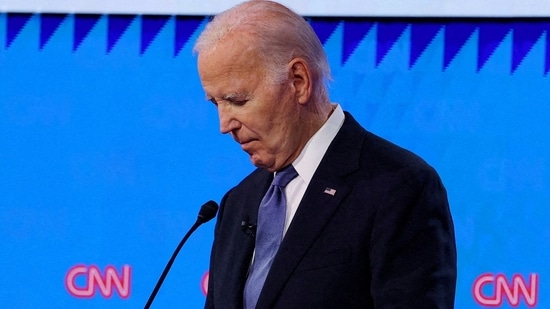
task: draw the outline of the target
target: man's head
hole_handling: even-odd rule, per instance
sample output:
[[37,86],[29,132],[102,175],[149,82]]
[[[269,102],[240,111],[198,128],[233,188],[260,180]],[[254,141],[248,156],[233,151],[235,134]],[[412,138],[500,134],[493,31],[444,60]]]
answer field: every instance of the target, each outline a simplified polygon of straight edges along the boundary
[[198,56],[198,70],[207,98],[217,105],[220,121],[220,129],[222,133],[230,133],[233,137],[250,156],[253,164],[271,171],[275,171],[291,163],[299,154],[309,139],[326,120],[331,110],[325,84],[330,74],[329,68],[323,48],[317,37],[309,25],[303,18],[281,5],[271,1],[253,0],[241,4],[217,16],[208,25],[197,41],[194,49]]

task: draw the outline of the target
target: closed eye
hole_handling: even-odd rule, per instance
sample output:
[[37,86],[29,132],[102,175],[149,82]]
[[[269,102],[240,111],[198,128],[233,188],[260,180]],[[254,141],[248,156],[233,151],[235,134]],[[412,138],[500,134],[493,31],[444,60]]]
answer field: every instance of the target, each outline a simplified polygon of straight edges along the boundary
[[250,99],[247,97],[242,97],[233,95],[230,95],[223,97],[218,101],[216,98],[208,96],[206,99],[212,103],[217,107],[220,103],[227,103],[231,105],[240,106],[242,106],[246,104]]
[[229,103],[233,105],[241,106],[247,103],[249,101],[247,100],[241,100],[231,99],[227,101],[229,102]]

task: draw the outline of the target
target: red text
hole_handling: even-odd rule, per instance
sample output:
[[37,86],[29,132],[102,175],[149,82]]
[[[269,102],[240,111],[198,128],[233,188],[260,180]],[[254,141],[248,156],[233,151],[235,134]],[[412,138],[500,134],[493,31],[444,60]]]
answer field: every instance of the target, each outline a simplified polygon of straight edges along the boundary
[[[104,273],[102,273],[97,266],[93,265],[88,267],[84,265],[76,265],[67,272],[65,279],[66,290],[75,297],[82,298],[91,298],[95,296],[97,290],[104,298],[112,298],[115,288],[121,298],[128,298],[130,295],[131,273],[131,267],[128,265],[123,265],[121,274],[118,273],[115,267],[111,266],[107,266]],[[82,284],[77,284],[78,279]]]
[[497,307],[502,306],[504,299],[506,298],[511,306],[515,307],[519,306],[521,296],[524,299],[526,304],[530,307],[536,306],[538,299],[539,275],[534,273],[529,275],[529,280],[527,283],[524,277],[518,274],[514,274],[510,283],[503,274],[492,275],[494,274],[484,274],[478,277],[474,282],[473,291],[474,298],[479,305],[490,307]]

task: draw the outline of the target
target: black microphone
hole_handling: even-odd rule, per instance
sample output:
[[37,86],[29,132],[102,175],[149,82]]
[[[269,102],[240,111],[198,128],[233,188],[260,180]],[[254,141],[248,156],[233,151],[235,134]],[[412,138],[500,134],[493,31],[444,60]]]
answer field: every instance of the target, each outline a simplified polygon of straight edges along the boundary
[[215,217],[218,210],[218,204],[214,201],[211,200],[202,205],[198,215],[197,220],[180,242],[172,255],[159,279],[146,304],[144,309],[149,309],[161,286],[174,261],[177,255],[187,240],[196,229],[202,224],[210,220]]
[[249,222],[249,215],[245,215],[242,221],[241,222],[241,231],[247,235],[253,237],[255,237],[256,229],[257,224],[253,224]]

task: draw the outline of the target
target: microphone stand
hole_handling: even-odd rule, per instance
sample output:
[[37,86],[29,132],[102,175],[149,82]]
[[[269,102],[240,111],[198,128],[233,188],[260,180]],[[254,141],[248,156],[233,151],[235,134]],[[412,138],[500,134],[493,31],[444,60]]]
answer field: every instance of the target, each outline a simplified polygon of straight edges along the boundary
[[218,205],[212,201],[210,201],[202,206],[197,219],[193,226],[189,230],[177,246],[160,277],[145,306],[144,309],[149,309],[160,288],[172,265],[176,257],[186,241],[197,228],[202,224],[208,221],[214,217],[218,209]]

